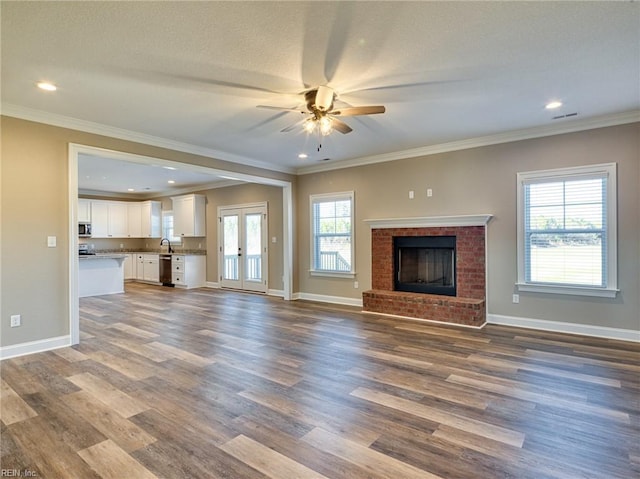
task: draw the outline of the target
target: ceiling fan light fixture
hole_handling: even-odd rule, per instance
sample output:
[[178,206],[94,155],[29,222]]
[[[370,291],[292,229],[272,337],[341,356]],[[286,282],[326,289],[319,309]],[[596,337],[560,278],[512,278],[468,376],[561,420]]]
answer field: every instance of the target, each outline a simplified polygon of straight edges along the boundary
[[322,111],[326,111],[330,110],[333,104],[334,96],[334,90],[326,86],[319,86],[316,92],[315,99],[315,104],[316,108]]
[[331,118],[330,118],[326,116],[323,116],[318,120],[320,132],[323,136],[326,136],[330,134],[333,130]]
[[303,128],[307,133],[311,133],[315,130],[316,124],[315,118],[311,117],[306,120],[303,124]]

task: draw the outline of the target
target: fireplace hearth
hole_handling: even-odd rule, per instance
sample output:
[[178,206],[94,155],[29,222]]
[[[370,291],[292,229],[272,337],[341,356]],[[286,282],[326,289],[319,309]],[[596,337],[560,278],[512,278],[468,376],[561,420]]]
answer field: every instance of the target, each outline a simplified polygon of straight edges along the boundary
[[456,236],[402,236],[394,238],[394,290],[410,292],[451,296],[456,296]]

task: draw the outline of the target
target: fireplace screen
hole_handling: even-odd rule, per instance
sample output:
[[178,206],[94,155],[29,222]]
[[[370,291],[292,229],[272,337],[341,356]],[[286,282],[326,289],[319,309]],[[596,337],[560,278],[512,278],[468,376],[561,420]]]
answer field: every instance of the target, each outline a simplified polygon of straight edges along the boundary
[[395,273],[395,290],[456,296],[455,279],[455,237],[443,236],[433,237],[400,237],[394,238],[395,259],[394,263]]

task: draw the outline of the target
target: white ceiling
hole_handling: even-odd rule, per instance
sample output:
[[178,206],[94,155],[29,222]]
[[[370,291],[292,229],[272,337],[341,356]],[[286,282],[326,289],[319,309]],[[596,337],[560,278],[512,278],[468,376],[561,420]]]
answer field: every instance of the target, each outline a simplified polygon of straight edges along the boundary
[[[344,165],[367,158],[400,157],[438,145],[528,131],[533,132],[611,123],[637,114],[640,104],[640,3],[634,2],[101,2],[1,2],[2,75],[2,106],[4,114],[74,127],[210,155],[216,158],[300,174],[321,167]],[[285,134],[279,131],[299,120],[302,115],[255,108],[259,105],[300,106],[304,89],[326,84],[337,90],[340,101],[353,106],[385,104],[386,114],[343,119],[355,130],[346,136],[336,132],[321,141],[297,129]],[[50,94],[34,87],[41,79],[56,83],[58,90]],[[545,111],[544,104],[557,98],[565,104],[559,110]],[[553,121],[552,116],[577,115]]]

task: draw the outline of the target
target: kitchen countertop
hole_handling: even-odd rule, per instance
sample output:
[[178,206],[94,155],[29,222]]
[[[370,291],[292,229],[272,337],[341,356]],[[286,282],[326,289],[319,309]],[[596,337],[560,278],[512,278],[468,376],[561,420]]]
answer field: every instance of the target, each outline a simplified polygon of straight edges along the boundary
[[169,253],[165,250],[162,251],[158,249],[119,249],[117,250],[96,250],[96,255],[105,254],[126,254],[130,253],[151,254],[160,254],[183,255],[205,255],[207,254],[206,250],[197,249],[195,250],[180,250]]
[[122,253],[97,253],[95,254],[79,255],[79,259],[85,260],[86,259],[96,260],[99,259],[124,259],[126,255]]

